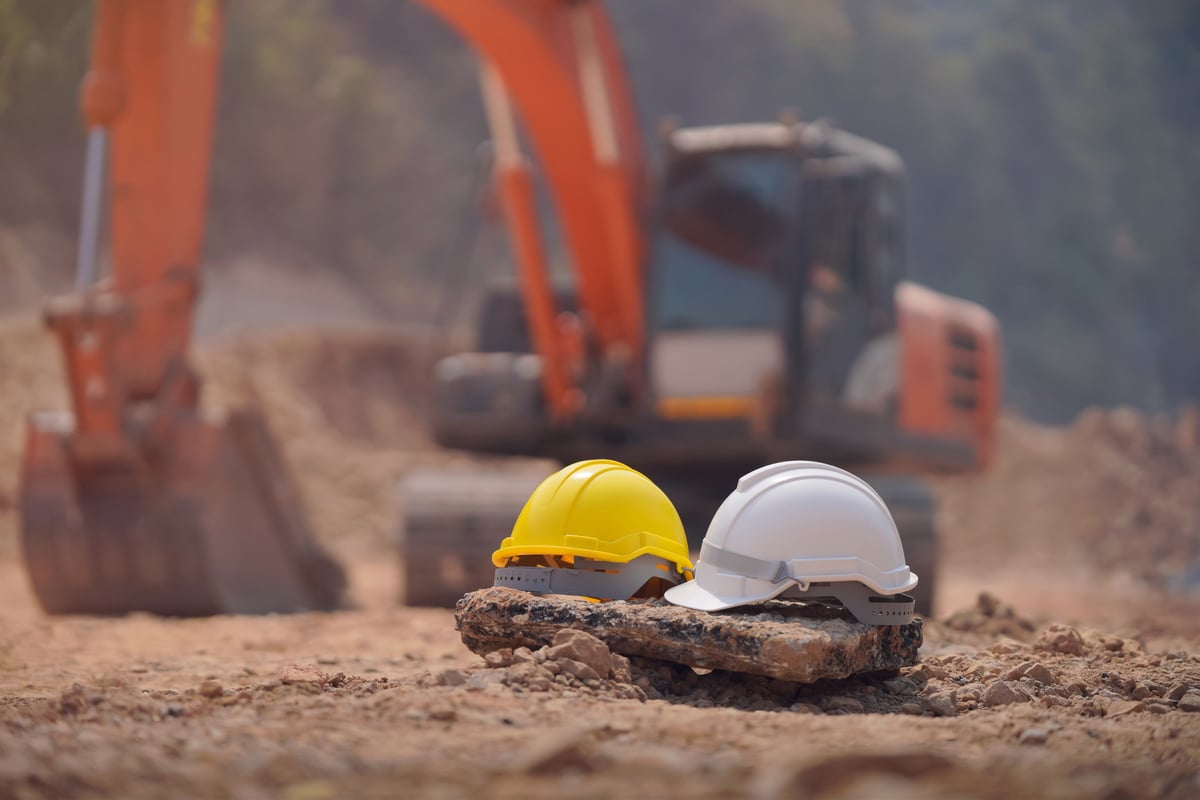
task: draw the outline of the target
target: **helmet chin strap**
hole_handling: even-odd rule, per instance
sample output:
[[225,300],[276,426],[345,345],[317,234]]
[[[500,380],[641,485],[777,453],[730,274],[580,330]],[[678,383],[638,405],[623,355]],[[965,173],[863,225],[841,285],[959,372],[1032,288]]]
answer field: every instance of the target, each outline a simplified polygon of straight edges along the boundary
[[850,581],[809,584],[806,590],[795,585],[780,596],[809,601],[835,598],[861,623],[877,626],[904,625],[913,622],[916,601],[912,596],[905,594],[885,596],[877,594],[862,583]]
[[540,593],[569,595],[607,599],[629,599],[650,579],[659,578],[671,584],[682,583],[683,577],[672,562],[650,555],[642,555],[626,563],[602,561],[576,557],[573,568],[555,568],[532,566],[514,566],[498,568],[495,573],[494,586],[511,588]]
[[915,608],[915,600],[907,594],[880,595],[858,581],[821,581],[818,585],[819,578],[800,578],[792,575],[792,562],[762,559],[737,553],[703,542],[698,562],[741,576],[770,582],[774,584],[791,584],[786,596],[809,600],[832,597],[836,599],[853,614],[858,621],[870,625],[902,625],[912,622]]

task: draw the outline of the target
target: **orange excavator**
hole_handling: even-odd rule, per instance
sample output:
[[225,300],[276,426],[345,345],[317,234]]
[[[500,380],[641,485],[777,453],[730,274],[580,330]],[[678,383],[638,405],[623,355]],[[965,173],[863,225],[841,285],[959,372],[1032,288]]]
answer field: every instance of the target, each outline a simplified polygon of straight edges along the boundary
[[[474,451],[565,459],[620,457],[666,487],[698,542],[708,515],[741,473],[768,460],[820,459],[866,473],[892,507],[929,605],[935,554],[934,505],[917,471],[979,469],[991,454],[999,388],[999,332],[994,318],[981,307],[909,283],[903,279],[903,165],[889,149],[822,123],[791,120],[697,128],[664,127],[662,169],[649,170],[623,60],[601,0],[420,0],[476,49],[495,156],[494,179],[517,258],[517,281],[489,288],[482,302],[477,349],[438,362],[432,428],[442,445]],[[223,7],[219,0],[98,0],[90,71],[84,82],[83,109],[89,132],[76,295],[51,302],[45,317],[62,345],[73,413],[35,413],[29,421],[21,497],[23,549],[38,598],[50,612],[203,614],[337,608],[346,583],[340,569],[313,541],[265,423],[251,410],[212,420],[198,408],[200,382],[187,359],[202,236]],[[460,473],[412,475],[405,483],[405,597],[412,604],[444,604],[491,580],[490,550],[511,524],[530,487],[523,482]],[[552,282],[525,141],[535,153],[563,231],[574,282],[564,287]],[[99,283],[94,274],[107,152],[113,274]]]

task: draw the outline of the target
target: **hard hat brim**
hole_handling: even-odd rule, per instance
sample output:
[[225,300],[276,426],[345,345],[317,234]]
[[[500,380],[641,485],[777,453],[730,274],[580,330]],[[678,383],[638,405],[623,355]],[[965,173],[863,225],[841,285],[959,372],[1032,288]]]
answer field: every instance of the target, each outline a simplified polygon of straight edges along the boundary
[[722,597],[699,585],[698,581],[692,580],[670,588],[665,592],[664,597],[672,604],[700,611],[713,612],[765,601],[777,596],[787,589],[792,584],[771,585],[770,590],[756,596]]

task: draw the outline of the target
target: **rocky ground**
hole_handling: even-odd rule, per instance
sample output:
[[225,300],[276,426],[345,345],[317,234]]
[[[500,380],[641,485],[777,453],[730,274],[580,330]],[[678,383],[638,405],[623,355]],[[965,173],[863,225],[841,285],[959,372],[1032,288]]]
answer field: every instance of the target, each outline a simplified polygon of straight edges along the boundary
[[300,800],[349,796],[935,796],[1192,797],[1200,795],[1200,597],[1190,589],[1200,541],[1200,459],[1181,421],[1146,420],[1131,412],[1092,412],[1064,430],[1004,420],[997,468],[982,478],[941,480],[947,560],[935,618],[926,620],[919,664],[890,673],[806,685],[619,657],[582,639],[482,658],[462,646],[451,611],[396,607],[395,482],[413,465],[473,463],[435,450],[422,433],[412,337],[399,333],[297,331],[217,340],[200,354],[214,407],[252,401],[265,409],[302,489],[315,530],[349,567],[357,610],[329,614],[192,620],[47,618],[34,606],[17,556],[15,502],[21,419],[31,408],[63,406],[56,354],[29,314],[0,320],[0,796],[282,797]]
[[755,796],[1195,797],[1200,790],[1200,658],[1184,650],[1150,650],[1134,639],[1063,625],[1035,625],[989,596],[962,614],[928,622],[920,663],[897,672],[805,685],[621,657],[584,633],[569,632],[549,646],[475,656],[460,644],[450,611],[380,607],[336,614],[175,621],[135,615],[119,620],[43,619],[12,590],[18,576],[8,568],[0,637],[0,794],[22,798],[107,795],[318,798],[352,796]]

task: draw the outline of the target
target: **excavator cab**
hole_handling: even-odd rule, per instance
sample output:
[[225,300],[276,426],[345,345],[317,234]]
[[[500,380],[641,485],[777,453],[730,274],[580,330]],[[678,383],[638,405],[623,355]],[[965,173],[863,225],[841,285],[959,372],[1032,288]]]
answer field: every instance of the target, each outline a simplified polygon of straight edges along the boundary
[[[613,435],[620,427],[591,424],[600,414],[582,415],[570,426],[555,428],[540,395],[541,362],[526,336],[520,340],[496,326],[496,308],[508,309],[507,329],[524,331],[526,323],[518,284],[490,288],[481,307],[479,350],[449,357],[437,366],[434,432],[444,445],[509,453],[585,455],[590,442],[622,447],[622,440],[653,441],[653,452],[626,458],[728,462],[735,451],[748,467],[774,454],[751,451],[804,436],[810,414],[869,418],[881,427],[894,428],[899,396],[896,288],[902,272],[902,167],[898,156],[881,146],[827,127],[770,123],[678,129],[668,135],[662,182],[643,264],[645,351],[638,360],[643,390],[636,401],[606,418],[624,414],[628,436]],[[560,286],[557,307],[574,314],[578,301]],[[710,444],[697,455],[694,441]]]
[[647,368],[656,414],[666,425],[704,426],[711,436],[745,439],[748,420],[760,438],[794,439],[802,434],[809,411],[863,415],[892,426],[900,395],[894,292],[902,271],[901,202],[903,171],[899,158],[884,147],[826,127],[777,123],[682,129],[670,134],[659,216],[648,260]]

